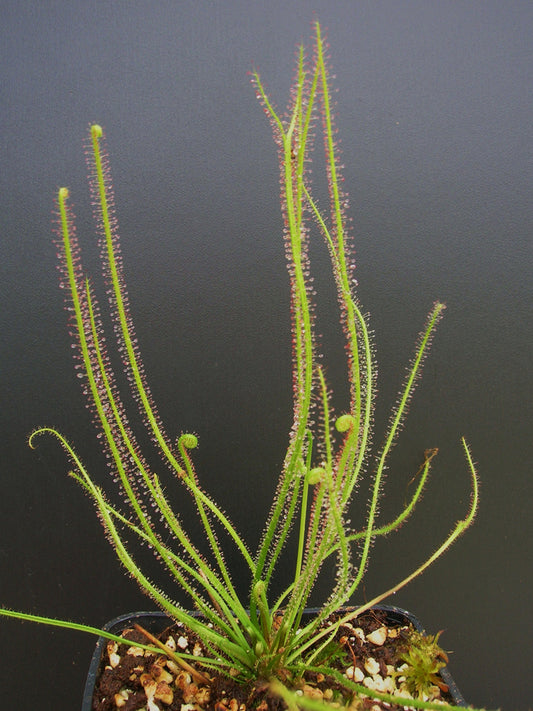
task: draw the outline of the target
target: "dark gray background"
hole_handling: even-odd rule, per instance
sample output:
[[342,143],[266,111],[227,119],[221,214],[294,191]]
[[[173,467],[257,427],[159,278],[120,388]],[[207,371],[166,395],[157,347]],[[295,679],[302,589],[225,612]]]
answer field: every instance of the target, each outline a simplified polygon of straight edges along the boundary
[[[380,378],[375,443],[379,444],[416,337],[435,298],[448,305],[399,447],[391,461],[382,519],[395,513],[426,447],[440,446],[440,454],[419,512],[397,535],[377,545],[360,599],[372,597],[428,556],[466,510],[470,490],[458,439],[463,433],[471,444],[481,477],[481,507],[475,526],[435,567],[391,601],[416,612],[430,631],[444,630],[442,646],[453,651],[451,669],[467,700],[478,707],[529,708],[532,565],[531,402],[532,131],[531,104],[533,5],[530,1],[371,1],[89,2],[1,3],[1,185],[1,391],[0,604],[97,625],[120,613],[153,606],[120,571],[88,501],[67,476],[67,462],[54,441],[30,452],[25,439],[35,425],[56,425],[74,443],[100,483],[107,475],[74,373],[51,232],[54,193],[60,185],[70,186],[88,271],[98,273],[82,145],[89,122],[101,121],[107,132],[132,310],[153,393],[170,432],[197,431],[201,445],[195,457],[201,478],[254,546],[259,537],[281,463],[290,420],[290,345],[287,279],[281,239],[276,155],[269,128],[246,74],[257,65],[277,105],[285,106],[296,44],[309,38],[314,11],[328,32],[338,95],[336,111],[353,220],[361,301],[372,316]],[[94,639],[74,633],[0,620],[2,704],[7,708],[39,708],[78,708]],[[342,354],[324,254],[316,249],[315,275],[326,305],[318,312],[323,344],[333,348],[328,379],[343,394]],[[57,663],[55,652],[70,655]]]

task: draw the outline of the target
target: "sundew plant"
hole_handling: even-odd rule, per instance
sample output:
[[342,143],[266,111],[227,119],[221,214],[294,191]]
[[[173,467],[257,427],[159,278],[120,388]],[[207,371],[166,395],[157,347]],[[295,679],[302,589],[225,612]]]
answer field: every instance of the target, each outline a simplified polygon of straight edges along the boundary
[[[473,521],[478,501],[476,474],[468,446],[461,440],[472,482],[472,501],[464,519],[457,522],[444,542],[405,579],[391,582],[390,589],[362,605],[358,597],[374,539],[392,532],[405,521],[420,497],[437,450],[426,450],[415,493],[393,521],[385,524],[376,519],[387,460],[396,441],[433,335],[446,307],[435,302],[419,337],[402,389],[393,408],[385,441],[377,453],[371,450],[376,368],[369,328],[356,296],[350,240],[346,225],[347,198],[342,189],[324,38],[317,22],[311,51],[300,48],[288,109],[282,116],[273,106],[256,71],[252,74],[254,89],[270,121],[278,149],[285,248],[290,278],[293,354],[293,421],[277,488],[257,551],[251,551],[227,516],[203,488],[194,464],[195,434],[183,433],[175,442],[166,434],[148,387],[128,303],[103,128],[91,125],[88,149],[90,181],[117,348],[144,423],[161,456],[161,471],[156,471],[142,454],[113,371],[99,306],[91,282],[85,277],[67,188],[60,188],[57,196],[59,257],[79,375],[108,458],[113,480],[119,485],[123,503],[117,506],[91,476],[65,436],[48,426],[37,430],[29,437],[32,448],[43,434],[57,438],[73,463],[70,474],[92,499],[109,540],[123,566],[162,610],[200,635],[210,654],[201,658],[181,657],[205,677],[215,670],[243,681],[280,679],[286,687],[273,686],[291,704],[290,680],[321,662],[321,654],[337,628],[408,583],[436,560]],[[313,222],[329,250],[347,356],[348,401],[344,413],[334,418],[325,370],[314,329],[313,290],[310,277],[309,244]],[[313,134],[322,134],[330,205],[325,213],[313,197],[309,172]],[[206,538],[200,546],[189,537],[185,520],[169,504],[169,487],[179,487],[193,499]],[[166,589],[147,577],[136,560],[135,541],[149,547],[173,583]],[[336,566],[329,591],[313,619],[302,616],[326,560]],[[364,478],[371,491],[365,521],[349,524],[352,495]],[[227,560],[240,555],[249,575],[248,597],[239,597]],[[289,586],[275,597],[272,593],[275,571],[283,558],[283,568],[294,570]],[[3,614],[102,634],[101,630],[3,609]],[[175,600],[178,589],[189,595],[194,616]],[[328,618],[347,603],[352,604],[333,622]],[[363,688],[345,679],[344,684],[355,693]],[[296,548],[286,546],[289,537],[298,542]]]

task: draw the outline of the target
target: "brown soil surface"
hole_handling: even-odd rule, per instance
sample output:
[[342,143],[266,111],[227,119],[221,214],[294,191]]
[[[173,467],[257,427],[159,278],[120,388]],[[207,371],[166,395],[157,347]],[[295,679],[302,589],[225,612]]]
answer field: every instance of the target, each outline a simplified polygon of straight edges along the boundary
[[[142,633],[133,628],[122,633],[131,643],[116,646],[111,641],[102,661],[93,699],[93,711],[134,711],[142,709],[149,711],[282,711],[287,706],[271,692],[267,682],[259,681],[254,684],[238,685],[231,679],[197,667],[199,671],[210,678],[209,685],[193,678],[163,656],[145,652],[132,646],[131,642],[148,642]],[[391,668],[398,669],[404,662],[398,657],[404,646],[407,625],[390,624],[382,611],[368,611],[348,626],[339,628],[338,641],[345,650],[342,661],[335,665],[339,671],[366,685],[381,681],[391,676]],[[292,687],[313,698],[334,701],[339,697],[339,685],[331,678],[307,672],[303,679],[292,680]],[[190,631],[178,626],[167,629],[157,637],[164,643],[171,637],[190,652],[202,643]],[[350,699],[345,697],[339,705],[349,707],[351,711],[405,708],[368,698]],[[381,644],[374,642],[373,632],[384,628],[387,632],[387,640]],[[453,703],[448,694],[444,691],[439,692],[443,702]]]

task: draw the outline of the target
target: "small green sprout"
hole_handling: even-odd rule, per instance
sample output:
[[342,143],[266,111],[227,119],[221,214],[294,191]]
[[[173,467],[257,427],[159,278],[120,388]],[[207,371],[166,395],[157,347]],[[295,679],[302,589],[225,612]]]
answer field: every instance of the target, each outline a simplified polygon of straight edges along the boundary
[[448,655],[439,645],[438,641],[442,631],[434,635],[426,635],[412,628],[407,634],[403,651],[399,654],[404,663],[395,675],[401,683],[400,690],[404,689],[415,698],[426,700],[437,698],[440,692],[447,692],[448,688],[439,675],[439,671],[449,662]]

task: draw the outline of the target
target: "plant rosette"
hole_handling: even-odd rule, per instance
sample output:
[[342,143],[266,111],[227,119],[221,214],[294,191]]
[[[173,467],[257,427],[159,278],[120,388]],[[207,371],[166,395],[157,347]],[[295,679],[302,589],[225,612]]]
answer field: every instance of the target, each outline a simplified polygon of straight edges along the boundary
[[[103,629],[128,640],[122,644],[103,638],[98,640],[89,669],[83,698],[82,711],[113,711],[117,709],[156,711],[201,711],[211,709],[218,711],[275,711],[280,708],[281,699],[267,679],[241,685],[226,676],[209,676],[207,685],[201,678],[194,678],[194,670],[186,670],[165,653],[158,654],[135,646],[155,638],[171,652],[178,650],[202,657],[206,651],[199,637],[161,612],[152,612],[138,612],[120,616],[106,624]],[[447,653],[436,644],[439,635],[427,637],[420,621],[410,613],[398,607],[380,606],[367,611],[353,621],[340,626],[334,639],[329,642],[328,662],[345,680],[356,684],[360,691],[350,693],[334,678],[315,669],[290,682],[297,696],[308,701],[326,701],[352,709],[387,709],[416,708],[419,700],[466,706],[465,701],[445,664],[448,660]],[[383,698],[365,696],[363,687],[366,687]],[[310,609],[305,611],[303,620],[316,614],[318,610]],[[399,697],[405,699],[405,706],[398,703]],[[394,703],[387,699],[392,695],[396,697]]]
[[[334,121],[326,43],[317,22],[311,49],[300,47],[287,112],[281,113],[274,107],[257,72],[252,72],[252,84],[272,127],[280,168],[280,193],[289,281],[292,340],[293,418],[274,496],[258,547],[253,552],[231,520],[203,487],[193,459],[198,437],[189,431],[170,435],[160,417],[146,377],[127,293],[104,129],[96,123],[90,127],[87,148],[90,189],[99,238],[110,318],[113,324],[112,339],[94,285],[85,272],[68,188],[62,186],[57,192],[57,247],[77,373],[109,465],[110,482],[94,478],[66,436],[53,427],[39,427],[28,438],[33,449],[42,435],[55,437],[70,459],[70,475],[88,495],[123,568],[166,615],[185,630],[186,650],[172,634],[176,650],[155,639],[133,640],[135,649],[150,648],[150,668],[144,668],[144,652],[128,652],[122,639],[107,630],[0,607],[0,615],[104,636],[111,643],[109,660],[133,658],[131,674],[138,676],[144,694],[139,706],[121,685],[112,693],[124,710],[171,708],[176,694],[179,711],[241,711],[242,702],[266,711],[266,697],[277,698],[274,707],[312,711],[327,704],[356,707],[384,704],[438,709],[447,684],[440,673],[448,657],[434,637],[400,631],[395,639],[383,622],[359,634],[364,614],[412,581],[443,555],[473,522],[478,506],[478,484],[474,462],[464,437],[461,441],[471,485],[470,503],[444,540],[412,570],[367,601],[361,593],[374,542],[401,528],[419,502],[438,450],[434,447],[424,450],[411,492],[392,520],[381,520],[379,512],[387,476],[410,473],[393,471],[388,461],[400,433],[435,332],[446,307],[436,300],[422,329],[390,417],[384,441],[377,451],[373,448],[377,369],[371,328],[356,294],[355,264]],[[345,396],[333,393],[326,382],[327,361],[316,328],[310,242],[318,236],[329,255],[347,356]],[[329,198],[324,209],[315,197],[310,170],[315,135],[322,135]],[[185,515],[170,503],[188,496],[201,524],[202,542],[194,541]],[[247,594],[242,596],[226,561],[238,558],[248,577]],[[356,492],[369,502],[362,520],[352,523],[351,501]],[[328,592],[318,593],[316,582],[330,564],[336,566]],[[152,552],[159,568],[149,576],[141,564],[141,549]],[[392,661],[382,657],[386,642],[395,645],[399,656]],[[227,683],[239,683],[242,691],[216,695]],[[303,616],[312,599],[320,604],[314,616]],[[177,601],[184,593],[198,616]],[[193,687],[213,699],[202,706]],[[176,687],[177,677],[187,688],[187,698]],[[123,373],[114,372],[120,357]],[[201,652],[188,651],[198,641]],[[136,405],[140,418],[130,417]],[[376,611],[368,616],[374,626]]]

